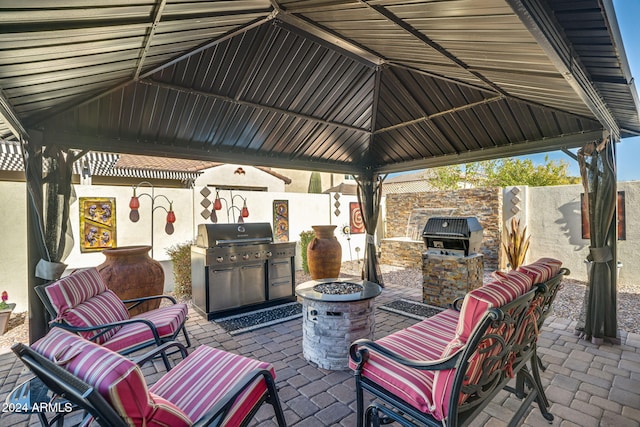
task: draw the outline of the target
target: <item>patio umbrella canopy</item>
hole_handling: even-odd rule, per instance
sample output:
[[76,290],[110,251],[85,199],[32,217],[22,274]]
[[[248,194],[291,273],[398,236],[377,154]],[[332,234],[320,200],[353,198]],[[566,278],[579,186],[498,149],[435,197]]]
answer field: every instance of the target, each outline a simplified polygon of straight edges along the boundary
[[619,343],[617,327],[617,286],[615,244],[617,237],[616,208],[617,200],[615,164],[613,145],[608,137],[598,145],[592,142],[579,150],[578,159],[583,182],[588,210],[590,235],[590,253],[588,257],[590,264],[589,282],[585,297],[585,302],[578,328],[580,334],[596,343],[601,343],[605,340]]

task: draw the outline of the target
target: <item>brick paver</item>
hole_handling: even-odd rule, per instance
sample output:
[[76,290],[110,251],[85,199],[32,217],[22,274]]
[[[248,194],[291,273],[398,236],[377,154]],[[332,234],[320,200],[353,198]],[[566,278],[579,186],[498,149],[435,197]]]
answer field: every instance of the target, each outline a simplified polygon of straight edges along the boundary
[[[555,417],[553,426],[640,426],[640,336],[636,334],[625,334],[623,344],[618,346],[606,345],[597,346],[579,339],[573,333],[573,324],[566,319],[550,317],[542,329],[539,344],[542,359],[547,368],[541,375],[551,404],[551,412]],[[298,319],[263,329],[232,337],[214,323],[208,321],[192,311],[186,327],[192,332],[192,346],[207,345],[273,363],[276,369],[279,392],[288,426],[338,426],[347,427],[355,425],[355,382],[350,371],[330,371],[318,368],[305,360],[302,355],[302,320]],[[490,405],[471,425],[475,426],[506,426],[518,402],[515,398],[501,392]],[[15,385],[30,377],[12,353],[0,354],[0,398],[2,402]],[[416,320],[392,313],[376,310],[376,338],[416,323]],[[390,284],[376,301],[377,306],[398,298],[420,300],[421,289]],[[40,425],[35,416],[6,413],[1,415],[0,426]],[[256,415],[250,426],[275,426],[272,408],[266,404]],[[523,426],[532,427],[549,425],[534,405],[523,419]],[[156,381],[163,373],[162,364],[144,366],[143,372],[150,382]]]

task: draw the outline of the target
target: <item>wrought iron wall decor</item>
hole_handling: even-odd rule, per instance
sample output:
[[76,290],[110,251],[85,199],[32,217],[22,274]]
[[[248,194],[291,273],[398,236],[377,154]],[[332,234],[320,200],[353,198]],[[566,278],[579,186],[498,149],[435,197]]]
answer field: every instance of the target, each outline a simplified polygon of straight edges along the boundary
[[[247,206],[247,198],[237,194],[235,196],[231,190],[229,190],[229,201],[225,198],[219,195],[220,190],[216,189],[215,197],[213,203],[208,198],[212,193],[208,187],[203,187],[200,193],[203,197],[203,198],[200,204],[205,209],[201,212],[201,216],[205,219],[209,219],[214,223],[218,223],[219,220],[217,212],[223,210],[222,202],[224,201],[225,205],[225,209],[227,216],[227,222],[231,224],[235,216],[235,212],[238,211],[238,216],[235,222],[238,223],[244,223],[244,219],[249,217],[249,210]],[[235,199],[238,198],[242,201],[242,207],[235,205]]]
[[274,234],[274,238],[276,242],[289,242],[289,221],[288,200],[273,200],[273,214]]
[[80,249],[82,253],[100,251],[104,249],[116,247],[116,211],[115,198],[108,198],[80,197],[79,202],[80,226],[80,234],[82,239],[80,243]]

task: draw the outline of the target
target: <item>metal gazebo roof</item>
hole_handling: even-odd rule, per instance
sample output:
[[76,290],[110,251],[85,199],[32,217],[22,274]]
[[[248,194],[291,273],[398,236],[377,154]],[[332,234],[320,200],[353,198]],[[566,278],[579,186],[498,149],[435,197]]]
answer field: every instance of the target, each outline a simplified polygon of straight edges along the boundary
[[0,137],[7,140],[25,139],[72,148],[165,156],[347,173],[397,171],[578,146],[600,137],[605,129],[616,139],[640,133],[638,101],[610,0],[452,0],[448,1],[388,0],[241,0],[233,1],[153,0],[95,2],[91,0],[55,0],[40,2],[0,1]]

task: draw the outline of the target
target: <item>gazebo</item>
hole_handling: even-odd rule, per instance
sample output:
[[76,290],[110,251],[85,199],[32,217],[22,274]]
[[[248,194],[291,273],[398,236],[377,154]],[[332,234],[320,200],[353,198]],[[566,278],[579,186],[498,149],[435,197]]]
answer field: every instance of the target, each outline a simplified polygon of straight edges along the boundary
[[[638,101],[611,0],[450,0],[244,0],[240,1],[144,0],[133,3],[56,0],[34,4],[8,0],[0,9],[0,139],[20,142],[26,161],[26,173],[31,202],[30,255],[33,284],[56,276],[64,257],[71,161],[92,150],[206,160],[351,174],[356,176],[368,233],[378,214],[381,185],[386,173],[576,147],[609,139],[613,142],[640,133]],[[367,248],[366,279],[379,281],[372,235]],[[31,294],[32,341],[42,332],[42,310]],[[615,289],[615,267],[611,277]]]

